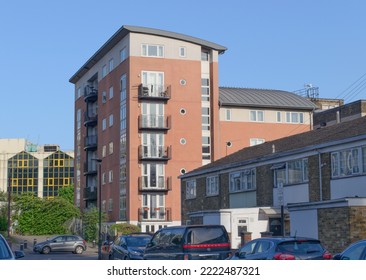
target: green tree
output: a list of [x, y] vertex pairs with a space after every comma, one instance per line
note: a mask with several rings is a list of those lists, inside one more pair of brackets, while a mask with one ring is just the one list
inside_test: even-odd
[[[94, 240], [98, 242], [98, 235], [99, 213], [98, 208], [94, 207], [85, 210], [82, 216], [83, 224], [84, 236], [85, 240], [89, 241], [93, 241]], [[106, 214], [102, 215], [102, 221], [106, 220], [105, 219], [105, 215]]]
[[61, 197], [65, 199], [71, 203], [72, 204], [74, 204], [74, 188], [71, 184], [71, 186], [67, 186], [62, 188], [58, 191], [58, 197]]

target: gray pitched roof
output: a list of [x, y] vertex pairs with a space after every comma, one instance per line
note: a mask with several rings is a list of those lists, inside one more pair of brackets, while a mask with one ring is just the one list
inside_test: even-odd
[[154, 35], [185, 41], [197, 44], [207, 48], [217, 50], [220, 54], [226, 52], [227, 48], [223, 46], [204, 40], [194, 37], [178, 33], [157, 29], [142, 27], [125, 25], [120, 28], [82, 67], [69, 79], [69, 82], [75, 83], [93, 66], [109, 51], [123, 38], [129, 33], [138, 33]]
[[245, 88], [219, 87], [219, 101], [222, 106], [237, 106], [271, 108], [294, 108], [306, 110], [313, 110], [317, 107], [315, 104], [305, 98], [298, 95], [294, 93], [281, 90], [257, 89]]
[[317, 149], [323, 147], [327, 147], [332, 143], [337, 143], [352, 139], [366, 139], [366, 116], [354, 120], [341, 123], [331, 126], [279, 139], [254, 146], [245, 148], [225, 157], [204, 166], [200, 167], [181, 176], [183, 178], [200, 175], [207, 173], [252, 163], [257, 163], [277, 158], [289, 153], [288, 154]]

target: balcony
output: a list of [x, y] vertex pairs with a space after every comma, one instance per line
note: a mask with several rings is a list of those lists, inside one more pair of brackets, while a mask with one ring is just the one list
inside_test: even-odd
[[171, 86], [167, 86], [158, 84], [141, 84], [139, 85], [138, 94], [138, 99], [141, 100], [157, 100], [166, 101], [170, 99], [171, 97]]
[[84, 101], [87, 102], [96, 102], [98, 98], [98, 90], [92, 87], [87, 86], [87, 87], [84, 88]]
[[92, 188], [88, 187], [83, 189], [83, 196], [84, 200], [97, 200], [97, 188], [95, 187]]
[[139, 127], [140, 130], [155, 130], [166, 131], [170, 129], [171, 127], [171, 118], [170, 116], [150, 115], [140, 115], [138, 119]]
[[139, 222], [145, 222], [160, 221], [171, 222], [172, 220], [172, 212], [171, 208], [161, 207], [151, 208], [147, 207], [146, 207], [139, 208], [139, 214], [138, 216]]
[[86, 136], [84, 139], [84, 150], [96, 150], [97, 148], [97, 135], [92, 135], [90, 136]]
[[97, 113], [95, 112], [90, 112], [92, 113], [85, 112], [84, 115], [84, 126], [92, 126], [92, 127], [97, 125]]
[[162, 161], [166, 161], [171, 159], [171, 146], [166, 146], [146, 145], [140, 145], [138, 154], [140, 160], [147, 160]]
[[172, 177], [166, 177], [168, 178], [160, 177], [159, 177], [157, 181], [155, 177], [141, 176], [143, 177], [139, 177], [138, 186], [139, 191], [142, 192], [164, 192], [171, 191], [172, 189]]
[[96, 175], [97, 173], [97, 166], [95, 162], [96, 161], [91, 161], [88, 163], [84, 162], [84, 175]]

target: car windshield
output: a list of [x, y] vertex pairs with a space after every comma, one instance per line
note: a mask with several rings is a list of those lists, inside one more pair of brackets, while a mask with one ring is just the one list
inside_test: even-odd
[[11, 253], [8, 248], [7, 246], [1, 238], [0, 240], [0, 259], [11, 259], [12, 257]]
[[132, 247], [145, 247], [148, 242], [149, 242], [151, 238], [149, 237], [143, 236], [139, 236], [141, 237], [128, 237], [126, 240], [127, 246]]
[[187, 236], [187, 243], [190, 244], [206, 244], [223, 243], [227, 242], [226, 236], [225, 235], [221, 227], [204, 227], [200, 228], [193, 228], [188, 231]]
[[279, 244], [278, 246], [278, 250], [282, 252], [290, 253], [305, 254], [309, 254], [319, 252], [323, 252], [324, 250], [322, 246], [319, 241], [313, 240], [295, 240], [293, 241], [287, 241]]

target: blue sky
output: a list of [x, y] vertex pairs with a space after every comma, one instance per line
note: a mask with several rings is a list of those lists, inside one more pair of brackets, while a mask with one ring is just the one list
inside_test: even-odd
[[123, 25], [134, 25], [167, 30], [201, 38], [227, 47], [228, 51], [219, 57], [219, 78], [221, 86], [250, 87], [294, 91], [302, 88], [309, 83], [319, 88], [320, 98], [343, 98], [347, 102], [366, 98], [366, 74], [365, 32], [366, 28], [366, 1], [360, 0], [275, 0], [232, 0], [222, 1], [196, 0], [174, 1], [169, 0], [137, 1], [107, 0], [103, 1], [85, 0], [42, 1], [13, 0], [2, 3], [0, 11], [0, 53], [1, 111], [0, 138], [25, 138], [36, 144], [58, 144], [64, 150], [73, 150], [74, 108], [74, 87], [67, 80]]

